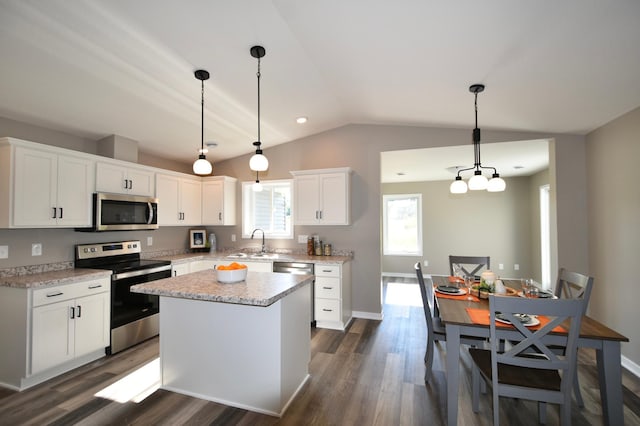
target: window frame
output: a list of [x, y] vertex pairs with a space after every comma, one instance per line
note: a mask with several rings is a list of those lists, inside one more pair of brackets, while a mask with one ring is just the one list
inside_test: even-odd
[[[279, 179], [277, 180], [266, 180], [259, 182], [262, 184], [263, 188], [271, 186], [279, 186], [288, 183], [290, 192], [289, 207], [290, 214], [288, 216], [289, 223], [288, 232], [282, 233], [274, 233], [268, 230], [264, 230], [264, 239], [294, 239], [294, 225], [293, 221], [294, 213], [294, 202], [293, 179]], [[254, 194], [253, 187], [255, 182], [251, 181], [242, 182], [242, 194], [241, 211], [242, 215], [241, 234], [241, 238], [246, 239], [250, 238], [252, 231], [256, 228], [252, 222], [251, 226], [247, 226], [247, 217], [251, 212], [247, 212], [247, 200], [248, 194]]]
[[[382, 237], [383, 241], [383, 255], [388, 256], [414, 256], [419, 257], [423, 256], [423, 235], [422, 212], [422, 194], [416, 193], [412, 194], [383, 194], [383, 233]], [[417, 226], [416, 230], [417, 236], [417, 251], [399, 251], [391, 250], [388, 246], [389, 242], [388, 233], [388, 201], [400, 200], [398, 199], [416, 199], [416, 205], [417, 209], [416, 216]]]

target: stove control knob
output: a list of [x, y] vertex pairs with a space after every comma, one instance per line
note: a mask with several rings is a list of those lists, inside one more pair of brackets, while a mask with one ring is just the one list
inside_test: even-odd
[[89, 250], [93, 253], [94, 253], [98, 250], [94, 247], [93, 247]]
[[84, 248], [84, 252], [87, 253], [89, 252], [89, 249], [88, 248]]

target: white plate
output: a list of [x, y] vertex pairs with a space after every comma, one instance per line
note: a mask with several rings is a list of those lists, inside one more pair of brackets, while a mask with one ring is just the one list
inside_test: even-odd
[[[525, 326], [528, 327], [536, 326], [540, 324], [540, 323], [539, 319], [534, 316], [530, 316], [530, 321], [526, 323], [521, 323]], [[496, 317], [496, 321], [505, 324], [511, 324], [511, 322], [507, 320], [506, 320]]]
[[446, 295], [458, 296], [467, 294], [467, 291], [463, 289], [458, 289], [458, 292], [456, 293], [441, 291], [436, 287], [435, 290], [435, 292]]
[[[557, 296], [553, 295], [550, 297], [546, 297], [540, 298], [543, 299], [557, 299]], [[526, 297], [523, 293], [522, 291], [517, 292], [518, 296], [523, 297], [523, 298]]]

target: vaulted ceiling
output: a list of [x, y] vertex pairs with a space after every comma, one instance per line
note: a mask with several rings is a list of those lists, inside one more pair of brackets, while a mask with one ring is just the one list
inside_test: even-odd
[[[0, 116], [71, 133], [96, 140], [113, 133], [139, 141], [140, 150], [186, 162], [194, 160], [200, 144], [200, 83], [192, 73], [201, 67], [212, 73], [205, 85], [205, 140], [219, 143], [208, 155], [214, 161], [250, 152], [257, 135], [257, 60], [249, 55], [251, 45], [264, 45], [267, 54], [262, 60], [261, 100], [262, 140], [265, 148], [350, 123], [364, 123], [473, 128], [473, 95], [467, 91], [471, 83], [485, 83], [486, 91], [479, 96], [479, 119], [482, 128], [585, 134], [640, 105], [640, 54], [640, 2], [633, 0], [606, 2], [591, 0], [460, 0], [453, 2], [422, 0], [271, 0], [181, 0], [0, 0]], [[303, 126], [294, 121], [299, 115], [309, 117]]]

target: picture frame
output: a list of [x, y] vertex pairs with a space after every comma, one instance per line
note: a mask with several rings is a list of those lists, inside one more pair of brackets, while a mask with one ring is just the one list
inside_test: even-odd
[[193, 229], [189, 231], [190, 248], [205, 248], [207, 239], [206, 230], [204, 229]]

